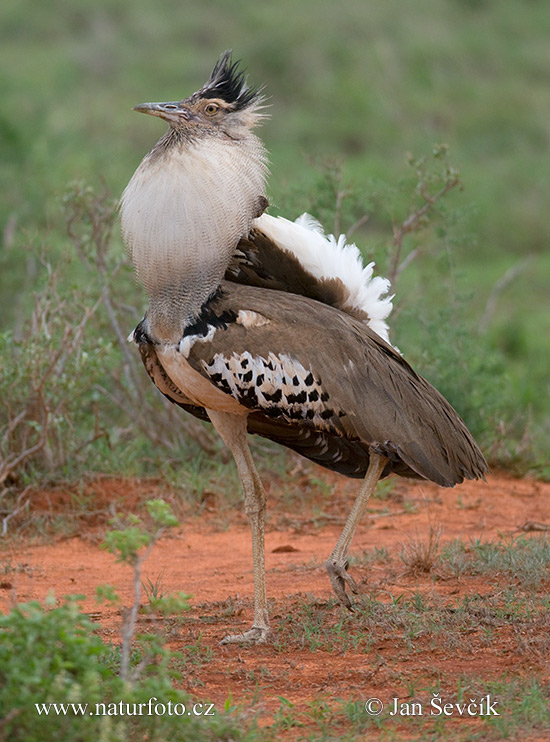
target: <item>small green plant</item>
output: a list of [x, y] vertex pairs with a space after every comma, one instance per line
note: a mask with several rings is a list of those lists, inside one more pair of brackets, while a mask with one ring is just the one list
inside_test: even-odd
[[277, 696], [280, 704], [274, 715], [274, 726], [277, 731], [285, 731], [293, 728], [304, 724], [299, 720], [295, 711], [295, 704], [285, 697], [281, 696]]
[[[134, 601], [127, 611], [123, 622], [120, 670], [120, 677], [124, 680], [130, 679], [130, 660], [132, 645], [142, 592], [141, 569], [151, 550], [167, 529], [178, 525], [178, 521], [165, 501], [158, 499], [147, 501], [146, 506], [150, 521], [148, 526], [137, 516], [132, 513], [122, 520], [120, 516], [112, 520], [111, 524], [120, 526], [107, 533], [102, 547], [117, 556], [117, 561], [127, 564], [133, 569]], [[177, 596], [149, 596], [151, 608], [164, 614], [176, 613], [189, 608], [187, 600], [190, 596], [180, 592]], [[111, 600], [118, 598], [110, 587], [106, 586], [98, 594]], [[134, 671], [131, 679], [135, 680], [150, 658], [147, 654]], [[158, 646], [152, 642], [150, 656], [157, 654]]]
[[451, 570], [452, 575], [458, 580], [467, 569], [467, 552], [465, 544], [460, 539], [456, 539], [442, 546], [440, 557], [441, 565]]
[[161, 572], [156, 578], [154, 582], [148, 577], [146, 577], [146, 581], [142, 581], [142, 587], [145, 594], [150, 602], [158, 600], [164, 598], [166, 594], [163, 589], [162, 584], [163, 575]]
[[40, 697], [47, 697], [53, 688], [60, 691], [71, 686], [75, 678], [83, 673], [85, 668], [91, 672], [89, 680], [92, 687], [107, 674], [98, 659], [104, 650], [101, 640], [93, 634], [93, 626], [89, 618], [78, 611], [78, 596], [73, 596], [63, 605], [57, 607], [55, 597], [51, 596], [46, 601], [46, 610], [37, 602], [19, 604], [7, 616], [0, 616], [0, 718], [4, 718], [6, 710], [10, 705], [11, 698], [17, 698], [22, 705], [27, 706]]
[[214, 655], [213, 649], [203, 642], [203, 634], [201, 630], [195, 643], [186, 645], [182, 651], [182, 656], [184, 656], [186, 662], [190, 662], [196, 665], [208, 664], [212, 659]]
[[389, 499], [395, 487], [395, 480], [391, 479], [385, 479], [378, 482], [375, 490], [372, 497], [377, 500], [384, 501]]

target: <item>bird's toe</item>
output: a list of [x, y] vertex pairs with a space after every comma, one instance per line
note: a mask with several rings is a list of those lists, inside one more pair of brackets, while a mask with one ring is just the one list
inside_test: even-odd
[[331, 557], [325, 563], [333, 591], [338, 599], [348, 610], [353, 611], [353, 604], [349, 596], [346, 591], [346, 584], [350, 586], [351, 593], [358, 594], [358, 587], [356, 582], [352, 576], [348, 573], [349, 562], [335, 559]]
[[219, 642], [220, 645], [235, 644], [240, 644], [253, 645], [266, 643], [270, 633], [270, 629], [267, 627], [261, 627], [253, 626], [252, 628], [242, 633], [233, 635], [228, 635]]

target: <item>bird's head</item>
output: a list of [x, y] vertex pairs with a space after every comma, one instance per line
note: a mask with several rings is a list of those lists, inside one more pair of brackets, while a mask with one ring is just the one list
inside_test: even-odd
[[245, 74], [239, 67], [239, 62], [232, 62], [231, 51], [226, 51], [220, 57], [206, 83], [196, 92], [181, 101], [157, 103], [144, 103], [133, 107], [136, 111], [159, 117], [167, 121], [174, 133], [179, 134], [186, 140], [211, 134], [238, 140], [246, 136], [251, 129], [266, 117], [262, 110], [264, 98], [260, 90], [248, 87]]

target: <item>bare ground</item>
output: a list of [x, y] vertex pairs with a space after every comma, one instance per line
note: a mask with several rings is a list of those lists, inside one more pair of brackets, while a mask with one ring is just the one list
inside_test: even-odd
[[[179, 619], [160, 620], [145, 614], [140, 615], [138, 631], [162, 628], [172, 649], [184, 649], [188, 660], [181, 668], [180, 685], [198, 698], [208, 700], [222, 708], [227, 699], [254, 712], [264, 725], [281, 713], [281, 696], [293, 704], [297, 713], [316, 703], [379, 698], [388, 706], [392, 698], [427, 703], [435, 687], [445, 699], [456, 700], [459, 686], [467, 693], [483, 695], [484, 685], [502, 678], [550, 682], [548, 620], [538, 616], [506, 619], [506, 607], [500, 602], [509, 584], [497, 575], [467, 575], [441, 569], [436, 562], [425, 572], [409, 569], [400, 557], [404, 548], [424, 554], [430, 538], [440, 530], [439, 549], [455, 539], [497, 541], [524, 533], [531, 539], [550, 522], [550, 484], [494, 474], [485, 482], [468, 482], [452, 490], [399, 480], [384, 499], [375, 499], [352, 545], [352, 571], [365, 598], [358, 601], [359, 611], [353, 615], [334, 604], [323, 563], [336, 542], [357, 484], [329, 475], [312, 485], [304, 475], [303, 496], [285, 500], [277, 495], [278, 482], [273, 478], [266, 542], [266, 562], [273, 634], [271, 643], [251, 648], [217, 645], [225, 633], [245, 630], [251, 624], [253, 587], [249, 531], [241, 511], [226, 507], [213, 495], [206, 498], [199, 513], [186, 512], [179, 527], [156, 545], [143, 568], [144, 581], [158, 582], [161, 592], [183, 591], [191, 594], [191, 609]], [[57, 598], [76, 593], [84, 595], [82, 610], [92, 615], [104, 640], [120, 641], [121, 607], [95, 601], [95, 588], [101, 584], [114, 584], [125, 606], [132, 604], [131, 570], [99, 547], [106, 527], [99, 516], [82, 522], [78, 536], [60, 537], [43, 546], [14, 541], [0, 556], [0, 562], [9, 565], [0, 576], [0, 610], [7, 611], [14, 601], [44, 600], [52, 589]], [[104, 479], [90, 484], [88, 494], [100, 515], [113, 501], [117, 510], [131, 510], [144, 498], [162, 494], [154, 483]], [[35, 494], [32, 509], [38, 514], [64, 511], [70, 495], [62, 489]], [[405, 609], [399, 623], [388, 608], [400, 604], [419, 605], [418, 626], [407, 625]], [[453, 623], [458, 607], [466, 599], [476, 606], [481, 621]], [[453, 725], [477, 725], [480, 719], [453, 719]], [[436, 625], [422, 623], [422, 604]], [[307, 733], [307, 728], [288, 730], [288, 739]], [[387, 721], [386, 729], [398, 729], [404, 718]], [[545, 739], [534, 732], [528, 739]], [[387, 551], [373, 555], [373, 547]], [[360, 557], [370, 551], [370, 560]]]

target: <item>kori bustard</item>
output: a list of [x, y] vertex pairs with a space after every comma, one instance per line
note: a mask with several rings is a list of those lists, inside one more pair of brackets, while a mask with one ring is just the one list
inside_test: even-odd
[[245, 510], [251, 524], [254, 583], [254, 618], [251, 630], [225, 637], [222, 642], [264, 643], [269, 634], [264, 562], [264, 522], [266, 495], [248, 448], [247, 433], [255, 433], [282, 444], [329, 469], [363, 480], [343, 532], [326, 562], [332, 588], [342, 605], [352, 606], [346, 587], [357, 593], [356, 583], [348, 572], [347, 551], [378, 479], [393, 474], [430, 480], [447, 488], [467, 479], [483, 477], [488, 466], [466, 426], [448, 402], [410, 366], [389, 342], [386, 318], [392, 309], [388, 280], [373, 276], [373, 264], [364, 267], [357, 248], [322, 232], [318, 223], [306, 214], [295, 222], [266, 215], [266, 151], [253, 130], [264, 118], [262, 91], [249, 87], [244, 74], [226, 51], [219, 59], [205, 85], [183, 101], [139, 104], [135, 110], [163, 118], [169, 128], [140, 164], [120, 199], [123, 236], [138, 275], [150, 298], [147, 312], [131, 336], [139, 349], [146, 370], [160, 392], [193, 415], [210, 420], [233, 454], [244, 492]]

